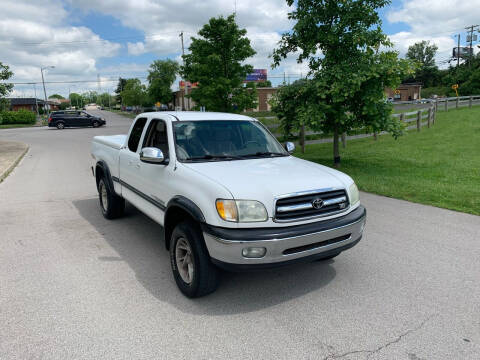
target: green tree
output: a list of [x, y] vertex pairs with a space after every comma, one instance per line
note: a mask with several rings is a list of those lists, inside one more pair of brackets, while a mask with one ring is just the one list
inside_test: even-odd
[[116, 97], [116, 102], [119, 104], [123, 104], [121, 93], [123, 90], [126, 84], [127, 79], [121, 78], [120, 76], [115, 93], [117, 94]]
[[[385, 101], [385, 87], [396, 88], [401, 81], [413, 68], [409, 60], [398, 59], [398, 53], [389, 49], [392, 45], [381, 29], [381, 21], [377, 10], [389, 4], [389, 0], [345, 0], [341, 1], [333, 0], [287, 0], [288, 6], [297, 5], [287, 17], [295, 22], [292, 30], [282, 35], [278, 48], [273, 51], [274, 66], [278, 66], [288, 54], [298, 52], [297, 62], [308, 61], [309, 73], [312, 79], [311, 90], [306, 93], [307, 100], [295, 120], [314, 130], [320, 130], [326, 133], [333, 133], [333, 156], [336, 167], [340, 165], [339, 134], [356, 128], [367, 127], [377, 132], [388, 129], [395, 136], [401, 135], [402, 125], [399, 120], [392, 117], [392, 105]], [[380, 48], [387, 49], [380, 52]]]
[[[7, 110], [9, 107], [9, 102], [6, 98], [13, 88], [13, 84], [10, 83], [0, 82], [0, 111]], [[9, 78], [13, 76], [13, 72], [11, 72], [8, 65], [4, 65], [1, 61], [0, 64], [0, 80], [4, 81], [9, 79]]]
[[123, 90], [120, 94], [124, 104], [128, 106], [133, 106], [137, 108], [145, 104], [147, 100], [147, 93], [145, 85], [141, 84], [140, 80], [136, 78], [127, 79]]
[[267, 80], [266, 81], [252, 82], [250, 82], [246, 83], [246, 87], [249, 88], [257, 88], [268, 87], [272, 87], [272, 85], [271, 81]]
[[93, 90], [89, 91], [88, 91], [82, 94], [83, 99], [85, 104], [92, 103], [97, 103], [98, 99], [98, 93], [95, 91], [91, 91]]
[[53, 94], [48, 97], [50, 99], [65, 99], [64, 97], [58, 94]]
[[190, 96], [199, 106], [204, 106], [211, 111], [239, 112], [249, 108], [255, 108], [257, 95], [255, 89], [247, 89], [242, 86], [247, 74], [253, 72], [253, 66], [244, 64], [246, 60], [255, 54], [246, 35], [246, 30], [239, 28], [235, 21], [235, 16], [231, 15], [226, 18], [220, 17], [210, 19], [198, 33], [199, 38], [191, 37], [192, 42], [189, 47], [190, 53], [184, 56], [184, 65], [181, 69], [183, 76], [192, 83], [198, 82], [198, 87], [192, 89]]
[[422, 41], [414, 44], [409, 47], [406, 55], [407, 59], [414, 61], [417, 65], [417, 68], [413, 77], [405, 79], [406, 82], [421, 82], [426, 87], [436, 86], [440, 79], [440, 72], [438, 68], [435, 64], [435, 57], [438, 47], [434, 44], [432, 44], [428, 41]]
[[79, 108], [83, 107], [84, 103], [83, 98], [80, 94], [76, 93], [70, 93], [69, 97], [71, 106], [76, 106], [74, 107]]
[[99, 94], [97, 100], [99, 105], [101, 105], [104, 107], [108, 107], [114, 104], [115, 104], [115, 97], [114, 97], [107, 92], [103, 92], [105, 93]]
[[292, 82], [292, 84], [279, 87], [277, 91], [271, 100], [272, 110], [277, 116], [280, 121], [282, 134], [287, 138], [291, 137], [294, 130], [299, 130], [301, 124], [298, 120], [305, 108], [311, 100], [315, 100], [315, 91], [312, 80], [302, 79]]
[[171, 87], [175, 80], [180, 68], [178, 63], [170, 59], [165, 60], [155, 60], [150, 66], [149, 73], [147, 78], [149, 83], [148, 91], [150, 98], [153, 102], [159, 102], [163, 104], [167, 104], [172, 101], [172, 92]]
[[421, 67], [435, 67], [435, 57], [438, 47], [434, 44], [430, 44], [430, 40], [429, 42], [424, 40], [411, 45], [408, 49], [406, 56], [409, 59], [417, 62], [421, 64]]

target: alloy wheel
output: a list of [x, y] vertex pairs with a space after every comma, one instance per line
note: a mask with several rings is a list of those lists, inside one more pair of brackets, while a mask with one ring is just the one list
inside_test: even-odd
[[175, 257], [177, 268], [181, 278], [185, 283], [189, 284], [193, 281], [194, 271], [194, 264], [192, 251], [190, 246], [188, 242], [185, 238], [181, 237], [177, 241], [175, 249]]

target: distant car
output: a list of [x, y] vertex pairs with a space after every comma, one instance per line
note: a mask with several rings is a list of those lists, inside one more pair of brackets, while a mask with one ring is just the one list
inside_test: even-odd
[[62, 129], [66, 127], [88, 127], [86, 126], [98, 127], [106, 124], [105, 119], [100, 117], [89, 114], [84, 111], [55, 111], [50, 114], [48, 121], [48, 127], [57, 127], [58, 129]]

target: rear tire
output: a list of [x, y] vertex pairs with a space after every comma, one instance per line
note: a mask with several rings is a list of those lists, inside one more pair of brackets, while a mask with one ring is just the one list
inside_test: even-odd
[[218, 285], [218, 269], [212, 264], [201, 232], [197, 224], [190, 220], [187, 220], [178, 224], [173, 231], [170, 243], [170, 257], [173, 275], [177, 285], [181, 292], [186, 296], [190, 298], [200, 297], [206, 295], [215, 291]]
[[125, 200], [113, 192], [113, 190], [107, 185], [104, 177], [102, 177], [99, 182], [98, 185], [99, 201], [103, 216], [107, 219], [111, 220], [122, 216], [124, 212], [125, 206]]
[[65, 126], [63, 122], [59, 122], [59, 124], [58, 122], [56, 126], [57, 128], [57, 129], [61, 130], [65, 128]]

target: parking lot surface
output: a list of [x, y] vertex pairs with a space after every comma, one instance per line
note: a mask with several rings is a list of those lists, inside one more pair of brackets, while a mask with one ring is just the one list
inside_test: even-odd
[[24, 141], [31, 147], [24, 159], [0, 186], [0, 359], [185, 359], [443, 359], [480, 359], [480, 217], [363, 193], [361, 199], [369, 212], [364, 239], [354, 248], [329, 261], [312, 263], [283, 269], [241, 274], [224, 273], [218, 292], [203, 298], [191, 300], [180, 295], [173, 280], [160, 226], [130, 206], [124, 218], [108, 222], [102, 217], [90, 168], [90, 141], [93, 135], [126, 133], [132, 120], [107, 112], [93, 110], [107, 118], [107, 127], [57, 130], [45, 128], [28, 128], [0, 130], [0, 140]]

